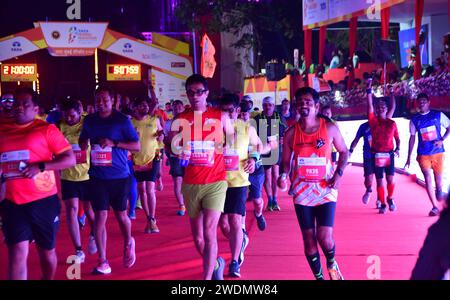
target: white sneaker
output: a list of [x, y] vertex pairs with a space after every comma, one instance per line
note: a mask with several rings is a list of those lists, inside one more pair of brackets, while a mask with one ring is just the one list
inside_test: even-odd
[[89, 235], [88, 248], [88, 253], [91, 254], [91, 255], [96, 253], [97, 252], [97, 248], [95, 239], [93, 235]]
[[79, 264], [84, 263], [85, 261], [85, 255], [83, 251], [79, 250], [77, 250], [75, 255], [77, 258], [76, 263]]
[[369, 203], [370, 199], [371, 192], [368, 192], [366, 191], [362, 198], [362, 200], [363, 204], [367, 204]]

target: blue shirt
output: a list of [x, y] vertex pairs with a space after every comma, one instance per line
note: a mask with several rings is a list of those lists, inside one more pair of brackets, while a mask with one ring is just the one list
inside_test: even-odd
[[[112, 113], [108, 118], [101, 118], [98, 113], [91, 114], [85, 117], [81, 134], [80, 135], [80, 139], [90, 139], [90, 145], [97, 144], [101, 138], [107, 138], [114, 141], [121, 142], [134, 142], [139, 141], [139, 137], [130, 120], [129, 117], [115, 110]], [[112, 166], [93, 166], [92, 163], [89, 170], [89, 174], [92, 178], [103, 179], [123, 179], [130, 176], [130, 170], [127, 162], [128, 150], [120, 148], [114, 147], [112, 149]]]
[[441, 130], [441, 126], [446, 127], [449, 125], [443, 120], [446, 116], [442, 117], [442, 113], [438, 111], [432, 110], [425, 114], [416, 114], [411, 118], [411, 122], [415, 128], [410, 128], [411, 134], [417, 132], [419, 137], [417, 152], [418, 155], [431, 155], [444, 152], [444, 147], [434, 147], [434, 141], [442, 139]]
[[364, 159], [369, 159], [372, 157], [371, 152], [371, 145], [372, 137], [370, 129], [369, 124], [370, 123], [366, 122], [362, 124], [361, 124], [357, 132], [356, 137], [357, 138], [361, 138], [362, 136], [364, 140], [363, 149], [363, 155]]

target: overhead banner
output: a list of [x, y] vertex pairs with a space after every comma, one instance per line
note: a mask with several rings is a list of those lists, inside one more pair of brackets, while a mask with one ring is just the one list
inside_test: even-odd
[[108, 30], [104, 41], [100, 48], [118, 55], [123, 56], [141, 63], [153, 66], [166, 71], [174, 76], [178, 76], [182, 79], [185, 79], [193, 74], [191, 60], [187, 57], [162, 48], [158, 46], [149, 44], [114, 31]]
[[336, 23], [342, 21], [349, 20], [353, 17], [357, 17], [365, 14], [369, 16], [369, 19], [376, 19], [376, 11], [388, 7], [404, 2], [406, 0], [328, 0], [303, 0], [303, 29], [309, 29], [319, 27], [325, 25]]
[[100, 46], [103, 40], [108, 23], [93, 23], [71, 22], [39, 22], [34, 25], [42, 28], [42, 32], [49, 48], [49, 53], [54, 56], [90, 56], [94, 54], [96, 48]]
[[[398, 32], [401, 63], [402, 68], [407, 67], [409, 62], [411, 61], [411, 53], [412, 55], [411, 48], [416, 45], [415, 34], [415, 27], [407, 30], [403, 30]], [[421, 61], [423, 65], [428, 63], [428, 25], [423, 25], [421, 28], [421, 36], [423, 36], [423, 42], [420, 46]]]
[[42, 49], [48, 47], [44, 39], [42, 32], [40, 28], [35, 28], [0, 39], [0, 61], [7, 60], [19, 56]]

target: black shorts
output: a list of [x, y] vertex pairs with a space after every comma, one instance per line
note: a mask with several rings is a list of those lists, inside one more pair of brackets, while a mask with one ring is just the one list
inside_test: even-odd
[[77, 198], [81, 201], [89, 201], [87, 194], [88, 184], [89, 180], [83, 181], [77, 181], [61, 180], [61, 188], [62, 198], [63, 200], [67, 200], [73, 198]]
[[158, 176], [159, 171], [161, 167], [161, 162], [159, 159], [158, 161], [154, 160], [152, 163], [152, 169], [151, 169], [147, 171], [134, 171], [134, 175], [136, 179], [137, 182], [141, 182], [148, 181], [155, 182]]
[[39, 247], [46, 250], [51, 250], [55, 248], [56, 241], [56, 237], [60, 224], [60, 215], [61, 207], [59, 199], [57, 195], [53, 195], [33, 202], [21, 205], [14, 204], [13, 202], [6, 200], [1, 203], [2, 220], [3, 224], [2, 228], [7, 245], [11, 246], [21, 242], [34, 240]]
[[115, 179], [105, 180], [93, 178], [89, 179], [89, 195], [94, 212], [95, 211], [109, 210], [110, 205], [114, 211], [125, 211], [127, 207], [127, 202], [131, 187], [131, 177], [122, 179]]
[[243, 216], [245, 215], [246, 207], [246, 203], [248, 187], [244, 186], [245, 187], [230, 187], [227, 189], [225, 202], [224, 209], [224, 214], [238, 214]]
[[334, 226], [334, 222], [336, 206], [336, 202], [330, 202], [325, 204], [317, 206], [306, 206], [295, 204], [295, 209], [297, 217], [301, 230], [314, 229], [317, 221], [317, 226], [325, 226], [332, 227]]
[[180, 164], [180, 159], [177, 157], [169, 157], [170, 169], [169, 174], [173, 177], [184, 177], [185, 167], [182, 167]]
[[[276, 165], [281, 166], [282, 162], [282, 153], [281, 149], [279, 150], [278, 151], [278, 159], [275, 164], [271, 164], [263, 165], [264, 166], [264, 170], [268, 170], [269, 169], [274, 165]], [[271, 157], [269, 156], [273, 154], [271, 152], [270, 155], [263, 155], [260, 157], [264, 158]], [[276, 149], [275, 151], [277, 151]], [[275, 155], [274, 153], [273, 155]]]
[[372, 163], [374, 170], [375, 175], [377, 179], [383, 179], [384, 175], [385, 172], [386, 174], [386, 176], [393, 176], [395, 172], [395, 168], [394, 153], [392, 152], [390, 152], [390, 165], [386, 167], [376, 167], [375, 164], [375, 155], [373, 155], [372, 159]]
[[374, 166], [372, 158], [363, 158], [364, 178], [365, 177], [369, 176], [375, 173], [374, 168]]
[[250, 186], [249, 187], [249, 199], [257, 199], [262, 198], [262, 192], [263, 186], [265, 179], [265, 174], [263, 170], [257, 170], [259, 171], [255, 171], [255, 173], [249, 175]]

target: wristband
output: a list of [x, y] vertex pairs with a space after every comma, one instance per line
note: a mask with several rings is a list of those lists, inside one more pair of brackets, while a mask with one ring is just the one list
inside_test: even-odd
[[367, 90], [366, 88], [366, 92], [368, 95], [372, 94], [372, 90], [373, 89], [369, 88]]

